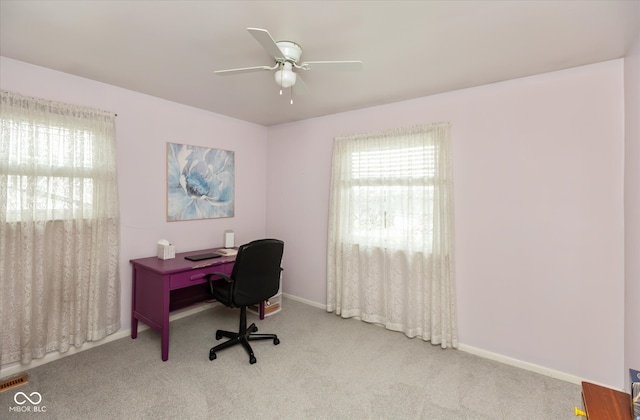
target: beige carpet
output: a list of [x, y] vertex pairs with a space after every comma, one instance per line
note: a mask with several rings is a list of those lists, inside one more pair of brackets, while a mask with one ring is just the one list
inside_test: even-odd
[[[160, 335], [150, 329], [140, 333], [137, 339], [124, 338], [30, 370], [28, 384], [0, 394], [0, 418], [5, 419], [300, 419], [511, 419], [551, 420], [574, 419], [573, 407], [581, 403], [579, 386], [450, 349], [444, 350], [418, 339], [408, 339], [404, 335], [355, 320], [345, 320], [314, 307], [284, 298], [282, 311], [262, 321], [250, 314], [249, 322], [257, 321], [261, 332], [278, 333], [281, 343], [275, 347], [271, 341], [253, 342], [257, 363], [250, 366], [246, 352], [239, 346], [223, 350], [213, 362], [208, 359], [209, 348], [215, 344], [215, 329], [236, 329], [239, 311], [220, 306], [171, 323], [169, 361], [160, 361]], [[38, 406], [46, 412], [16, 412], [16, 392], [41, 394], [42, 400]], [[21, 407], [36, 407], [28, 402]]]

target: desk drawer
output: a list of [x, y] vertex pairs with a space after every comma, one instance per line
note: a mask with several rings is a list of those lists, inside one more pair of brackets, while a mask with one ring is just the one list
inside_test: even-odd
[[182, 288], [204, 283], [207, 281], [205, 277], [209, 274], [216, 272], [221, 272], [226, 274], [230, 274], [234, 263], [225, 263], [223, 264], [218, 264], [198, 269], [193, 269], [189, 271], [174, 274], [170, 276], [170, 290]]

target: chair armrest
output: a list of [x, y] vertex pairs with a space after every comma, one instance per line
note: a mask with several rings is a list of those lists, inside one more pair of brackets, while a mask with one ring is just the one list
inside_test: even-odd
[[[206, 274], [204, 278], [208, 281], [209, 289], [210, 293], [214, 296], [217, 294], [214, 292], [214, 283], [222, 280], [230, 286], [227, 287], [231, 288], [233, 281], [227, 274], [219, 272], [212, 272], [214, 273]], [[220, 279], [211, 279], [215, 276], [219, 277]], [[226, 305], [228, 303], [222, 302]], [[232, 302], [228, 302], [229, 304]]]
[[211, 276], [217, 276], [229, 283], [233, 282], [233, 280], [226, 274], [221, 272], [215, 272], [208, 274], [204, 277], [208, 280], [211, 281], [216, 281], [211, 279]]

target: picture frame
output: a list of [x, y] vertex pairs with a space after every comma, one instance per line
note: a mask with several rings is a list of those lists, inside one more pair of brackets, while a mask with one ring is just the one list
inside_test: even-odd
[[179, 221], [234, 217], [235, 173], [235, 152], [231, 151], [192, 145], [173, 143], [167, 143], [167, 221]]

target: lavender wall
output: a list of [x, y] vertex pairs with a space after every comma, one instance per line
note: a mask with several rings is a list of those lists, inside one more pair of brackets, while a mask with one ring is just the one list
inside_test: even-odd
[[630, 390], [630, 385], [626, 375], [630, 367], [640, 371], [640, 204], [640, 32], [625, 60], [625, 116], [625, 180], [624, 198], [625, 222], [625, 341], [625, 381], [626, 389]]
[[[129, 327], [131, 278], [128, 259], [152, 255], [158, 238], [169, 238], [182, 251], [221, 244], [224, 229], [235, 229], [238, 243], [264, 235], [280, 237], [286, 241], [284, 285], [285, 292], [318, 304], [325, 304], [327, 207], [332, 139], [339, 135], [446, 120], [453, 124], [456, 199], [458, 315], [462, 345], [618, 387], [623, 387], [624, 346], [623, 151], [623, 60], [619, 60], [393, 104], [266, 128], [96, 82], [0, 57], [0, 87], [25, 94], [100, 108], [118, 113], [118, 165], [121, 197], [122, 237], [121, 267], [123, 331]], [[165, 217], [165, 146], [167, 141], [236, 150], [236, 217], [229, 219], [167, 223]], [[626, 204], [628, 209], [637, 209], [638, 193]], [[627, 136], [627, 147], [637, 144], [637, 137]], [[636, 155], [630, 162], [637, 167], [640, 160]], [[627, 310], [627, 320], [638, 309]], [[627, 286], [638, 287], [627, 278]], [[627, 353], [635, 348], [627, 343]]]
[[623, 59], [393, 104], [272, 127], [268, 134], [267, 231], [286, 241], [284, 292], [325, 305], [327, 219], [332, 142], [335, 136], [444, 120], [452, 122], [455, 186], [458, 320], [460, 342], [467, 346], [617, 387], [623, 387], [624, 308], [623, 189]]
[[[117, 150], [121, 222], [121, 309], [122, 331], [130, 328], [131, 306], [131, 276], [130, 259], [155, 255], [157, 241], [163, 237], [176, 245], [177, 252], [223, 245], [223, 230], [234, 229], [237, 243], [265, 236], [266, 150], [266, 128], [127, 90], [1, 57], [0, 85], [2, 89], [53, 100], [89, 106], [117, 113]], [[196, 145], [235, 151], [236, 178], [235, 218], [172, 222], [166, 222], [166, 142]]]

